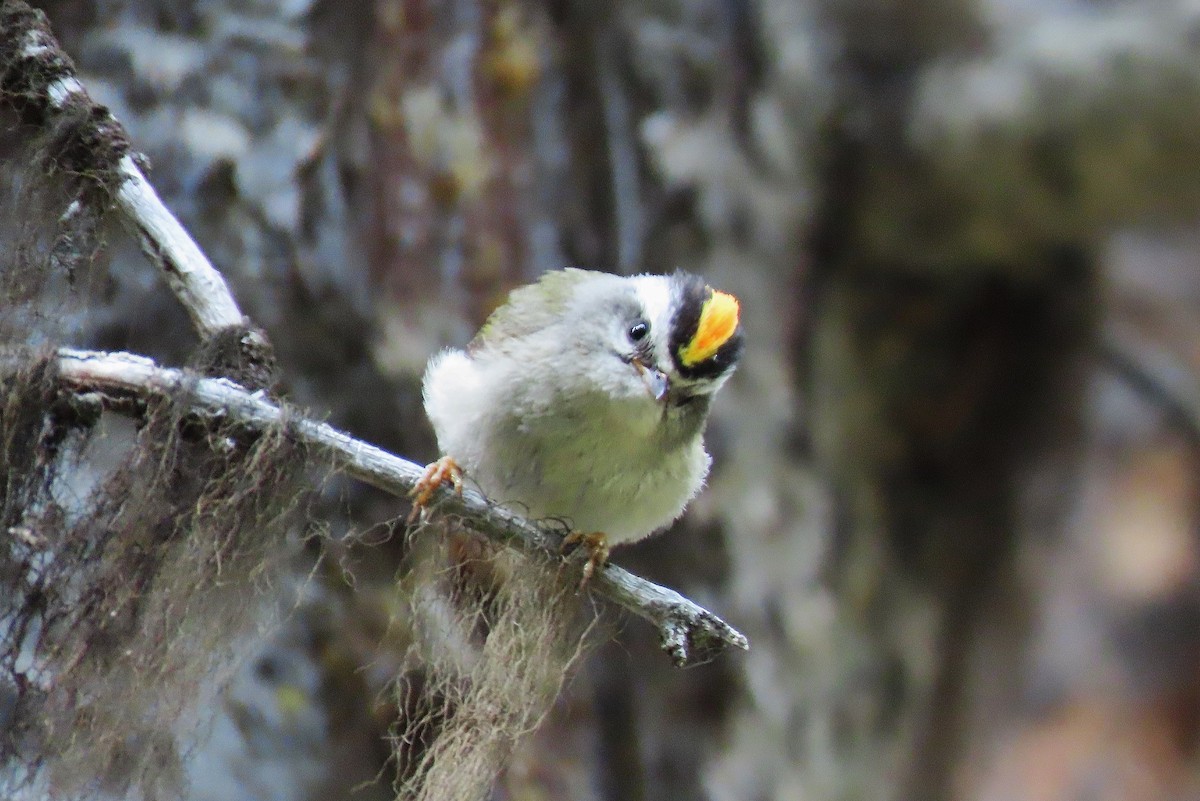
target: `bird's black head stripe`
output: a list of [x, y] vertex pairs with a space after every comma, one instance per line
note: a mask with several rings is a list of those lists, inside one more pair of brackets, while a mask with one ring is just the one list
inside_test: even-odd
[[716, 378], [729, 370], [737, 363], [744, 346], [744, 338], [740, 324], [734, 333], [710, 358], [690, 366], [683, 365], [680, 354], [696, 336], [705, 302], [712, 296], [712, 290], [700, 277], [679, 271], [671, 275], [671, 288], [674, 312], [669, 337], [669, 345], [672, 361], [679, 374], [690, 379]]

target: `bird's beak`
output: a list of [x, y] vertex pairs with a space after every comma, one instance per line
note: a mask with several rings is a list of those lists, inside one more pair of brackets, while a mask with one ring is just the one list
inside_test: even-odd
[[662, 401], [668, 393], [670, 387], [668, 376], [660, 370], [647, 366], [639, 358], [634, 358], [630, 362], [638, 371], [652, 396], [657, 401]]

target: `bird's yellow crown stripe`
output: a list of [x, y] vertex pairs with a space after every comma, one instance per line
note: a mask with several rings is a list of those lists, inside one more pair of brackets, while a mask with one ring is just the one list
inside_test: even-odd
[[711, 296], [703, 304], [696, 333], [688, 344], [679, 353], [683, 365], [690, 367], [711, 358], [729, 339], [737, 329], [739, 318], [739, 302], [733, 295], [718, 291], [713, 291]]

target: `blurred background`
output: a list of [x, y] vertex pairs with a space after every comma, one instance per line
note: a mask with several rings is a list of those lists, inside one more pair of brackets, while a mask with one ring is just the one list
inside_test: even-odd
[[[672, 669], [647, 625], [607, 612], [592, 648], [544, 725], [523, 743], [492, 796], [515, 801], [785, 801], [843, 799], [1092, 801], [1200, 799], [1200, 558], [1197, 535], [1200, 436], [1200, 4], [1189, 0], [251, 0], [68, 0], [40, 4], [94, 99], [109, 106], [153, 165], [149, 177], [275, 343], [288, 397], [345, 430], [420, 462], [436, 456], [418, 393], [424, 361], [442, 345], [463, 345], [509, 289], [565, 264], [629, 273], [685, 268], [740, 296], [749, 346], [742, 367], [719, 399], [707, 440], [716, 460], [710, 486], [671, 533], [616, 552], [613, 561], [705, 604], [750, 636], [752, 649], [685, 672]], [[386, 630], [395, 547], [338, 544], [406, 513], [402, 503], [336, 479], [326, 488], [328, 540], [308, 543], [263, 609], [290, 608], [283, 622], [237, 646], [247, 661], [221, 699], [211, 737], [186, 754], [189, 799], [390, 799], [384, 734], [396, 710], [378, 699], [390, 676]], [[74, 344], [134, 350], [182, 365], [196, 343], [185, 315], [128, 240], [112, 239], [106, 277]], [[309, 573], [321, 550], [345, 571]]]

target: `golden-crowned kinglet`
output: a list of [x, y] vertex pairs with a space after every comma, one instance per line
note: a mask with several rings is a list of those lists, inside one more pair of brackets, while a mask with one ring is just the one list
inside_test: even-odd
[[495, 311], [466, 350], [445, 350], [431, 360], [424, 376], [424, 402], [445, 458], [433, 464], [416, 494], [421, 507], [440, 483], [453, 478], [461, 487], [460, 467], [492, 501], [517, 504], [532, 516], [565, 519], [591, 552], [583, 580], [606, 560], [609, 546], [643, 538], [675, 520], [703, 485], [711, 460], [702, 441], [712, 397], [732, 373], [743, 348], [738, 301], [690, 274], [621, 276], [575, 269], [548, 272], [537, 283], [514, 290], [505, 304]]

